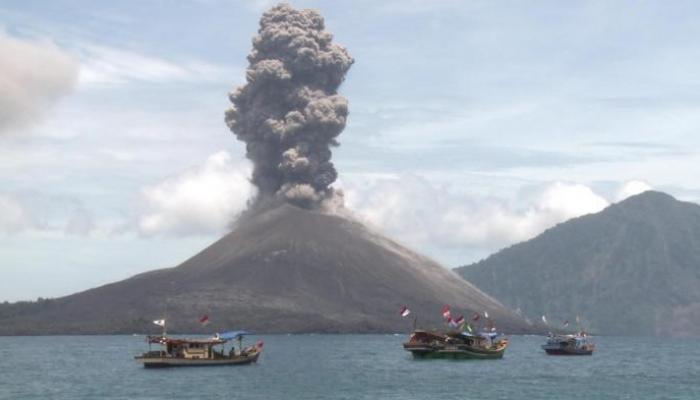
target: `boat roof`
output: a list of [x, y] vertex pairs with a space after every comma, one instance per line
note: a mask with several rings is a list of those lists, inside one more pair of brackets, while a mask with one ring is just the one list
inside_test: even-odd
[[176, 345], [183, 344], [195, 344], [212, 345], [223, 344], [228, 340], [224, 340], [217, 338], [175, 338], [163, 336], [148, 336], [148, 343], [159, 344], [172, 344]]
[[252, 334], [246, 331], [241, 330], [237, 331], [230, 331], [222, 333], [216, 333], [213, 337], [205, 338], [176, 338], [164, 336], [148, 336], [148, 343], [159, 344], [191, 344], [214, 345], [222, 344], [232, 340], [238, 339], [250, 334]]
[[215, 338], [221, 339], [226, 341], [231, 340], [237, 339], [246, 335], [250, 335], [251, 333], [243, 330], [240, 330], [236, 331], [230, 331], [222, 333], [216, 333]]
[[467, 332], [461, 332], [460, 335], [468, 337], [488, 337], [493, 339], [494, 338], [501, 335], [500, 333], [496, 332], [480, 332], [475, 334]]

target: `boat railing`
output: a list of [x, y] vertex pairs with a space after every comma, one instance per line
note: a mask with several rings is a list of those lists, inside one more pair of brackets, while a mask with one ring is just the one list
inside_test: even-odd
[[143, 353], [142, 357], [147, 358], [160, 358], [169, 357], [168, 353], [165, 351], [161, 351], [153, 350], [155, 351], [150, 351]]

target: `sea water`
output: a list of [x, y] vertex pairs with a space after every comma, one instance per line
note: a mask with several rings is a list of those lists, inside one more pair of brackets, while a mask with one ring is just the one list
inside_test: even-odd
[[598, 337], [595, 355], [575, 357], [548, 356], [539, 348], [546, 338], [535, 336], [512, 336], [510, 346], [501, 360], [415, 360], [401, 348], [406, 335], [263, 335], [251, 337], [250, 343], [264, 339], [264, 351], [258, 363], [253, 365], [160, 369], [145, 369], [132, 357], [147, 349], [144, 336], [0, 337], [0, 399], [298, 399], [628, 399], [700, 399], [700, 339], [679, 339], [632, 337]]

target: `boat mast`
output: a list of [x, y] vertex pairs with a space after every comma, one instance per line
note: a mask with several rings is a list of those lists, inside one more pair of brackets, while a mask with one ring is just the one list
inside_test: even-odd
[[166, 298], [164, 317], [163, 320], [162, 333], [162, 337], [166, 337], [166, 333], [167, 331], [166, 327], [167, 323], [167, 310], [168, 302]]

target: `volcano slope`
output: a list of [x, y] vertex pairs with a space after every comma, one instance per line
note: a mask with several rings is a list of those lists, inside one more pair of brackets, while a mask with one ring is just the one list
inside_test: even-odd
[[[161, 317], [166, 310], [169, 330], [177, 332], [203, 332], [197, 321], [199, 315], [208, 314], [212, 322], [207, 331], [231, 328], [242, 328], [263, 332], [336, 332], [340, 333], [399, 332], [411, 329], [414, 315], [421, 327], [442, 326], [440, 310], [444, 304], [451, 304], [454, 313], [488, 312], [500, 329], [512, 332], [524, 332], [530, 330], [522, 319], [447, 269], [350, 219], [285, 204], [242, 217], [232, 232], [177, 267], [147, 272], [122, 281], [65, 297], [24, 306], [12, 305], [0, 308], [0, 334], [52, 334], [152, 332], [159, 329], [150, 322]], [[411, 318], [401, 318], [396, 314], [403, 303], [412, 310]]]

